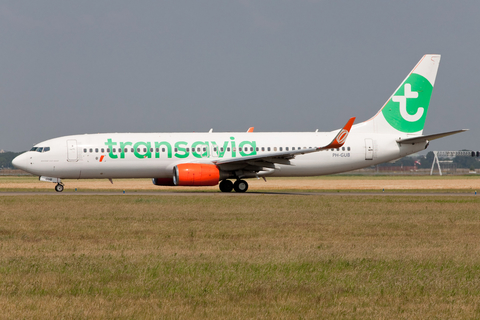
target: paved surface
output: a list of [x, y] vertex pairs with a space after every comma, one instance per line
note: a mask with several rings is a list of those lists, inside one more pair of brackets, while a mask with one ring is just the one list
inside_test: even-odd
[[60, 193], [54, 192], [0, 192], [0, 196], [34, 196], [38, 195], [49, 196], [114, 196], [122, 195], [129, 196], [213, 196], [247, 196], [270, 195], [278, 195], [282, 196], [287, 195], [297, 196], [301, 195], [314, 196], [382, 196], [430, 196], [434, 197], [445, 196], [477, 196], [474, 192], [470, 193], [443, 193], [427, 192], [423, 193], [405, 192], [356, 192], [352, 191], [326, 192], [258, 192], [252, 191], [244, 193], [237, 193], [233, 192], [229, 193], [213, 192], [134, 192], [130, 191], [125, 193], [121, 192], [64, 192]]

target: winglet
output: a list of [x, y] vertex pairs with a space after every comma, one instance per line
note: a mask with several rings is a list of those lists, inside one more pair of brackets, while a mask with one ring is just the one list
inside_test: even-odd
[[345, 142], [348, 136], [350, 130], [356, 118], [352, 116], [349, 120], [344, 127], [343, 127], [332, 141], [331, 143], [326, 146], [318, 148], [316, 149], [319, 150], [323, 150], [333, 148], [338, 148], [342, 146]]
[[254, 131], [254, 127], [250, 127], [247, 131], [247, 133], [250, 133]]

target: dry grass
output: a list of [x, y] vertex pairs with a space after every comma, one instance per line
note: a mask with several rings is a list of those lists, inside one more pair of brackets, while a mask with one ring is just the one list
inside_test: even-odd
[[[469, 176], [342, 176], [330, 176], [295, 178], [267, 178], [267, 182], [255, 179], [248, 179], [250, 191], [280, 191], [289, 190], [307, 191], [336, 190], [408, 190], [427, 190], [472, 192], [476, 190], [480, 191], [480, 176], [473, 175]], [[166, 187], [153, 185], [150, 179], [116, 179], [112, 185], [107, 179], [96, 179], [92, 180], [65, 180], [66, 187], [64, 192], [73, 192], [76, 188], [79, 192], [95, 190], [159, 191], [218, 191], [218, 186], [208, 187]], [[0, 177], [0, 191], [26, 190], [33, 191], [53, 191], [54, 184], [38, 181], [38, 177]]]
[[0, 196], [0, 304], [3, 318], [258, 318], [369, 318], [406, 318], [413, 319], [436, 318], [480, 318], [480, 200], [476, 197], [462, 197], [288, 196], [264, 195], [242, 196], [88, 196], [76, 195], [67, 197], [45, 196]]

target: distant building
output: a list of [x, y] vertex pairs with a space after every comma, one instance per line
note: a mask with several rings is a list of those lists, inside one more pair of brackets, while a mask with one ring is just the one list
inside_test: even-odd
[[0, 153], [4, 153], [6, 152], [2, 149], [1, 148]]

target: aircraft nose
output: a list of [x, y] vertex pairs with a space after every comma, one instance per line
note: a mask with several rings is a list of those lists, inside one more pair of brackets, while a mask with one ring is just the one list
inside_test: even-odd
[[19, 155], [12, 160], [12, 165], [17, 168], [22, 170], [26, 170], [27, 166], [27, 157], [25, 153]]

